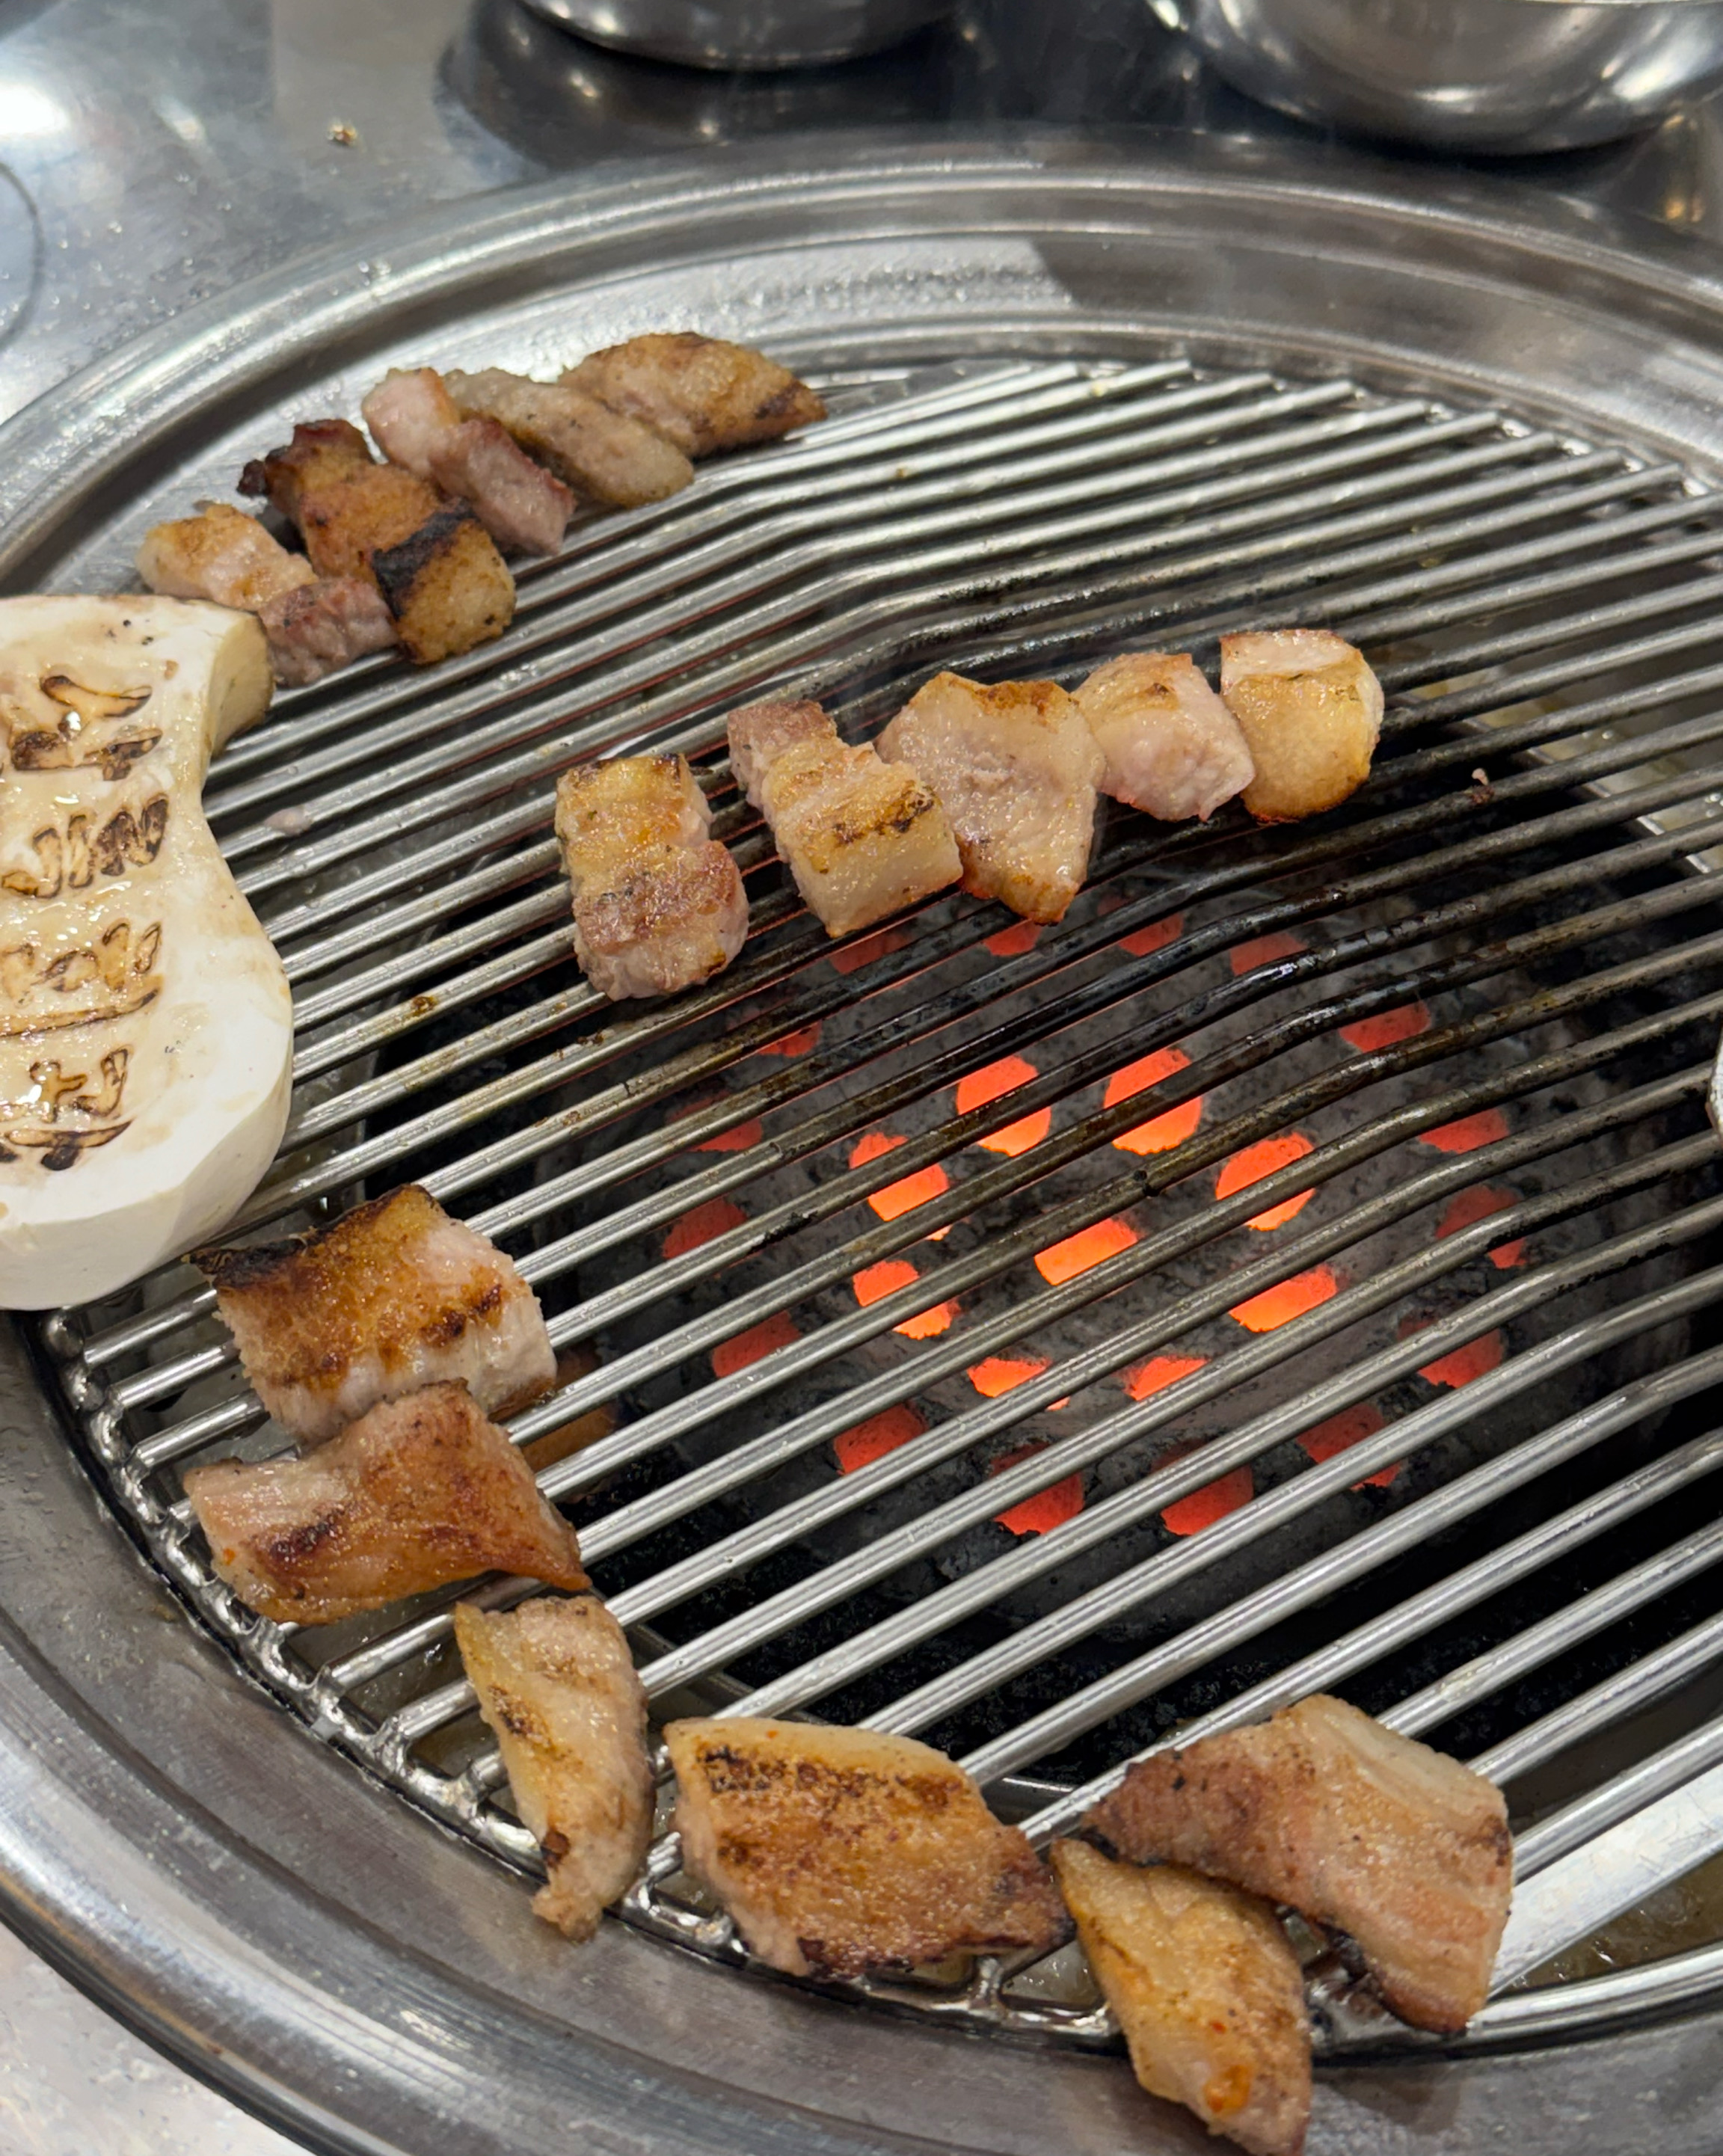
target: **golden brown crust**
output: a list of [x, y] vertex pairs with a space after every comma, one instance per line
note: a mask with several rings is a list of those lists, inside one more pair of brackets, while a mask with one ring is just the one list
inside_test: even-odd
[[1120, 1787], [1085, 1815], [1085, 1829], [1131, 1861], [1183, 1863], [1290, 1907], [1356, 1942], [1382, 2000], [1406, 2022], [1440, 2033], [1457, 2033], [1484, 2005], [1510, 1898], [1513, 1855], [1505, 1802], [1497, 1789], [1458, 1763], [1390, 1731], [1339, 1701], [1317, 1694], [1261, 1725], [1213, 1737], [1133, 1764]]
[[470, 508], [442, 507], [415, 527], [398, 544], [372, 547], [370, 557], [372, 571], [397, 625], [402, 646], [415, 662], [426, 665], [466, 651], [500, 635], [512, 619], [515, 600], [514, 581], [494, 542]]
[[1138, 2082], [1151, 2093], [1185, 2105], [1210, 2129], [1259, 2156], [1298, 2156], [1304, 2144], [1311, 2100], [1310, 2043], [1299, 1963], [1267, 1902], [1178, 1866], [1142, 1867], [1114, 1861], [1084, 1842], [1066, 1840], [1053, 1845], [1051, 1862], [1090, 1964], [1125, 2035]]
[[787, 369], [753, 349], [691, 332], [650, 333], [591, 355], [562, 376], [562, 384], [581, 389], [649, 425], [690, 458], [700, 458], [720, 449], [779, 438], [825, 417], [825, 406], [815, 393]]
[[675, 1722], [664, 1731], [679, 1785], [676, 1816], [685, 1862], [726, 1905], [754, 1953], [787, 1974], [855, 1975], [872, 1969], [911, 1967], [960, 1953], [1021, 1948], [1049, 1949], [1069, 1933], [1051, 1877], [1022, 1833], [995, 1820], [973, 1783], [952, 1762], [926, 1745], [864, 1730], [736, 1718]]
[[1261, 822], [1291, 821], [1330, 809], [1345, 801], [1369, 776], [1382, 712], [1382, 690], [1360, 652], [1330, 631], [1293, 630], [1248, 633], [1221, 639], [1223, 697], [1248, 741], [1255, 774], [1241, 795], [1245, 807]]

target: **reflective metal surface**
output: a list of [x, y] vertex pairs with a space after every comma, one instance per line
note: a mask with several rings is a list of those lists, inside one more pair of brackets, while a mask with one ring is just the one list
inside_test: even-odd
[[663, 60], [708, 69], [772, 69], [830, 64], [863, 56], [904, 39], [955, 8], [958, 0], [528, 0], [528, 4], [551, 20], [608, 46]]
[[1449, 150], [1525, 154], [1608, 141], [1653, 126], [1682, 100], [1706, 91], [1723, 75], [1723, 7], [1715, 0], [1153, 0], [1158, 15], [1177, 23], [1225, 79], [1250, 95], [1306, 121], [1332, 123], [1350, 131]]
[[[682, 308], [808, 358], [834, 348], [936, 357], [957, 342], [1050, 360], [1073, 344], [1145, 358], [1191, 342], [1212, 362], [1361, 372], [1384, 398], [1449, 394], [1469, 412], [1497, 398], [1588, 438], [1598, 486], [1637, 486], [1635, 460], [1676, 456], [1705, 483], [1723, 462], [1723, 301], [1676, 244], [1623, 254], [1595, 219], [1562, 213], [1504, 220], [1461, 187], [1326, 187], [1254, 151], [1153, 161], [1054, 141], [1011, 155], [941, 143], [942, 189], [925, 186], [927, 143], [920, 140], [811, 162], [791, 147], [665, 172], [656, 196], [627, 180], [572, 203], [560, 188], [428, 221], [245, 294], [90, 374], [54, 411], [26, 415], [1, 444], [0, 517], [9, 577], [80, 581], [112, 572], [149, 498], [200, 491], [230, 467], [263, 409], [316, 390], [346, 399], [387, 358], [469, 340], [484, 310], [505, 360], [550, 352], [577, 308], [584, 336]], [[115, 1563], [114, 1541], [14, 1362], [3, 1464], [13, 1498], [0, 1541], [0, 1604], [9, 1621], [0, 1711], [24, 1742], [0, 1757], [0, 1861], [16, 1917], [151, 2028], [331, 2148], [522, 2149], [577, 2131], [597, 2148], [870, 2149], [1188, 2145], [1178, 2122], [1146, 2109], [1111, 2061], [993, 2046], [982, 2073], [951, 2035], [864, 2016], [784, 1987], [745, 1984], [611, 1925], [583, 1956], [536, 1932], [515, 1884], [417, 1821], [316, 1743], [300, 1738], [160, 1601], [155, 1575]], [[1598, 2156], [1644, 2145], [1623, 2087], [1658, 2089], [1660, 2148], [1709, 2148], [1715, 2030], [1704, 2017], [1597, 2050], [1344, 2069], [1324, 2082], [1316, 2148], [1473, 2149], [1505, 2133], [1533, 2147], [1554, 2123]], [[334, 833], [334, 911], [360, 903], [364, 877], [396, 874]], [[1611, 1980], [1608, 2008], [1682, 1990], [1680, 1971]], [[1547, 2025], [1547, 2000], [1491, 2010], [1495, 2030]], [[46, 1844], [33, 1823], [51, 1811], [64, 1830]]]

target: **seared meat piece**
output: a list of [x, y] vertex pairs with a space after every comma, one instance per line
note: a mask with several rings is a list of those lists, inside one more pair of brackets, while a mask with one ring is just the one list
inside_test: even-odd
[[1102, 791], [1165, 821], [1208, 816], [1252, 782], [1255, 772], [1241, 727], [1187, 654], [1129, 653], [1104, 662], [1074, 691], [1074, 700], [1105, 758]]
[[946, 814], [926, 784], [906, 764], [885, 764], [874, 748], [846, 747], [820, 706], [760, 704], [732, 714], [728, 723], [732, 767], [765, 813], [778, 850], [806, 903], [833, 937], [849, 935], [956, 881], [962, 868]]
[[1136, 2078], [1150, 2093], [1186, 2105], [1213, 2133], [1223, 2134], [1256, 2156], [1300, 2156], [1311, 2101], [1310, 2044], [1299, 1963], [1267, 1902], [1174, 1864], [1141, 1867], [1113, 1861], [1083, 1841], [1062, 1840], [1050, 1851], [1053, 1867], [1092, 1971], [1125, 2034]]
[[742, 947], [748, 928], [747, 901], [740, 872], [727, 850], [708, 835], [711, 812], [685, 757], [622, 757], [567, 771], [557, 785], [556, 828], [573, 894], [574, 947], [582, 970], [594, 987], [613, 999], [670, 994], [723, 970]]
[[1120, 1788], [1087, 1814], [1084, 1826], [1131, 1861], [1184, 1863], [1297, 1910], [1356, 1942], [1384, 2003], [1405, 2022], [1441, 2033], [1457, 2033], [1483, 2005], [1509, 1907], [1513, 1859], [1504, 1799], [1494, 1786], [1457, 1762], [1392, 1732], [1341, 1701], [1318, 1694], [1278, 1714], [1264, 1725], [1216, 1736], [1133, 1764]]
[[718, 450], [781, 437], [825, 417], [825, 407], [817, 394], [786, 369], [752, 349], [690, 332], [646, 334], [588, 357], [565, 372], [561, 380], [645, 423], [692, 459]]
[[444, 377], [446, 388], [464, 415], [490, 418], [503, 426], [519, 445], [586, 500], [607, 506], [633, 507], [664, 499], [690, 485], [695, 474], [688, 458], [649, 428], [576, 388], [541, 382], [496, 367], [469, 373], [453, 370]]
[[727, 1718], [678, 1721], [664, 1732], [679, 1786], [675, 1816], [686, 1867], [725, 1904], [752, 1953], [788, 1974], [846, 1974], [936, 1962], [957, 1952], [1054, 1947], [1069, 1933], [1049, 1875], [1021, 1832], [995, 1820], [971, 1779], [945, 1756], [917, 1742], [858, 1728]]
[[398, 1398], [435, 1382], [463, 1381], [486, 1413], [509, 1414], [550, 1388], [556, 1362], [537, 1301], [508, 1257], [477, 1231], [451, 1218], [423, 1188], [408, 1186], [357, 1207], [322, 1232], [293, 1242], [192, 1254], [217, 1289], [218, 1312], [233, 1335], [245, 1372], [263, 1404], [282, 1427], [306, 1445], [322, 1444], [379, 1401]]
[[603, 1910], [625, 1892], [644, 1866], [654, 1816], [654, 1777], [647, 1748], [647, 1703], [623, 1631], [598, 1596], [534, 1599], [506, 1613], [490, 1614], [464, 1602], [454, 1611], [455, 1637], [485, 1720], [495, 1735], [520, 1817], [544, 1851], [549, 1881], [534, 1899], [536, 1913], [578, 1941], [592, 1936]]
[[909, 762], [932, 788], [951, 822], [963, 865], [963, 888], [980, 896], [998, 899], [1024, 917], [1046, 924], [1059, 921], [1085, 880], [1093, 839], [1097, 793], [1105, 761], [1078, 706], [1062, 688], [1050, 682], [1008, 682], [988, 687], [945, 671], [924, 685], [888, 726], [879, 747], [889, 761]]
[[316, 572], [306, 557], [289, 552], [258, 519], [223, 503], [200, 501], [195, 516], [156, 524], [146, 534], [136, 555], [138, 571], [150, 591], [179, 598], [206, 599], [243, 611], [259, 613], [266, 603], [315, 581]]
[[297, 424], [290, 444], [247, 465], [239, 482], [242, 492], [264, 495], [301, 531], [313, 567], [326, 578], [358, 577], [375, 583], [397, 624], [402, 645], [416, 662], [427, 663], [464, 651], [500, 634], [513, 617], [515, 593], [512, 578], [489, 535], [469, 510], [446, 503], [427, 481], [396, 466], [377, 465], [358, 430], [342, 420]]
[[187, 1471], [184, 1490], [209, 1544], [215, 1570], [249, 1607], [277, 1623], [331, 1623], [398, 1599], [493, 1570], [524, 1574], [572, 1592], [587, 1587], [574, 1531], [540, 1496], [531, 1469], [502, 1430], [486, 1419], [463, 1385], [439, 1384], [374, 1408], [310, 1458], [249, 1463], [230, 1460]]
[[759, 702], [732, 713], [728, 721], [728, 737], [732, 773], [750, 803], [758, 809], [763, 806], [762, 787], [766, 773], [779, 753], [800, 742], [813, 741], [828, 745], [838, 739], [835, 726], [818, 702], [803, 701], [790, 702]]
[[1368, 777], [1384, 710], [1382, 687], [1359, 651], [1328, 630], [1288, 630], [1246, 634], [1221, 638], [1221, 693], [1248, 741], [1256, 774], [1244, 793], [1244, 806], [1262, 822], [1291, 821], [1336, 806]]
[[274, 678], [285, 686], [311, 684], [369, 653], [393, 646], [398, 640], [397, 625], [377, 586], [359, 578], [316, 578], [282, 593], [258, 609], [268, 638]]
[[470, 505], [498, 546], [551, 554], [561, 545], [574, 501], [570, 489], [524, 451], [497, 419], [483, 417], [464, 418], [436, 370], [392, 370], [362, 401], [362, 410], [370, 430], [388, 459]]

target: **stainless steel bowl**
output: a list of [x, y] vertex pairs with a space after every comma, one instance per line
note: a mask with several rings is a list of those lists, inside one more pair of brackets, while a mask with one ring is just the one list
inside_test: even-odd
[[882, 49], [952, 12], [957, 0], [527, 0], [541, 15], [600, 44], [628, 52], [703, 68], [765, 70], [839, 61]]
[[1158, 18], [1177, 24], [1233, 86], [1293, 116], [1356, 132], [1451, 150], [1505, 153], [1548, 151], [1606, 141], [1645, 127], [1723, 79], [1723, 5], [1713, 0], [1149, 0]]

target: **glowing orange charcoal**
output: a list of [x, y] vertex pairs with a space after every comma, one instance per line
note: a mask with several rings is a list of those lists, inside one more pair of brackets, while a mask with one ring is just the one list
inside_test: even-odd
[[1185, 1537], [1203, 1531], [1250, 1501], [1254, 1492], [1254, 1474], [1248, 1464], [1231, 1471], [1165, 1507], [1160, 1514], [1164, 1526], [1176, 1536]]
[[886, 955], [906, 947], [911, 940], [909, 930], [900, 927], [882, 929], [844, 950], [828, 954], [833, 968], [846, 976]]
[[1126, 1223], [1115, 1218], [1097, 1223], [1038, 1253], [1034, 1261], [1037, 1269], [1049, 1283], [1056, 1286], [1098, 1265], [1137, 1243], [1139, 1236]]
[[[951, 1184], [944, 1168], [934, 1163], [872, 1194], [867, 1201], [882, 1220], [890, 1221], [944, 1194]], [[904, 1137], [879, 1132], [867, 1132], [851, 1149], [849, 1163], [852, 1168], [865, 1167], [908, 1142]]]
[[[1047, 1533], [1082, 1512], [1084, 1501], [1081, 1474], [1078, 1473], [1028, 1497], [997, 1516], [997, 1522], [1016, 1536]], [[1046, 1449], [1041, 1444], [1033, 1444], [1008, 1453], [990, 1464], [988, 1473], [995, 1476]]]
[[810, 1053], [819, 1043], [823, 1021], [817, 1019], [805, 1026], [788, 1033], [762, 1047], [757, 1052], [764, 1055], [792, 1057]]
[[[1365, 1402], [1347, 1409], [1302, 1434], [1297, 1441], [1313, 1462], [1318, 1465], [1376, 1435], [1387, 1427], [1386, 1419], [1373, 1403]], [[1389, 1486], [1403, 1470], [1404, 1461], [1393, 1463], [1351, 1486], [1353, 1489]]]
[[1369, 1054], [1382, 1050], [1428, 1031], [1431, 1023], [1430, 1014], [1421, 1001], [1414, 1001], [1340, 1028], [1341, 1038], [1359, 1054]]
[[987, 1398], [997, 1398], [1041, 1373], [1049, 1366], [1046, 1358], [1032, 1356], [1026, 1358], [992, 1357], [967, 1369], [967, 1375], [977, 1391]]
[[1139, 1402], [1162, 1391], [1182, 1378], [1206, 1367], [1207, 1357], [1157, 1356], [1128, 1369], [1123, 1374], [1123, 1384], [1130, 1398]]
[[[1035, 1067], [1022, 1056], [1012, 1055], [964, 1077], [956, 1087], [955, 1103], [959, 1114], [978, 1109], [1032, 1081], [1038, 1075]], [[1013, 1158], [1031, 1149], [1047, 1136], [1052, 1121], [1051, 1107], [1045, 1107], [975, 1141], [981, 1148]]]
[[1433, 1384], [1459, 1389], [1500, 1366], [1505, 1352], [1500, 1331], [1493, 1331], [1455, 1349], [1419, 1368], [1418, 1374]]
[[905, 1404], [886, 1409], [839, 1435], [833, 1440], [833, 1450], [841, 1472], [851, 1475], [925, 1433], [926, 1425], [914, 1408]]
[[1502, 1140], [1508, 1135], [1508, 1124], [1500, 1110], [1492, 1107], [1421, 1134], [1419, 1142], [1445, 1153], [1461, 1154]]
[[[1315, 1149], [1310, 1141], [1296, 1132], [1290, 1132], [1262, 1140], [1231, 1156], [1220, 1168], [1214, 1195], [1221, 1200], [1309, 1155]], [[1307, 1189], [1280, 1202], [1247, 1221], [1252, 1229], [1269, 1230], [1295, 1218], [1315, 1194]]]
[[[1436, 1240], [1442, 1240], [1514, 1205], [1518, 1200], [1513, 1191], [1479, 1184], [1459, 1192], [1450, 1202], [1436, 1229]], [[1490, 1250], [1490, 1261], [1500, 1270], [1509, 1270], [1525, 1262], [1525, 1239], [1517, 1237]]]
[[[722, 1152], [743, 1151], [762, 1142], [762, 1128], [760, 1119], [756, 1116], [720, 1131], [696, 1143], [693, 1149]], [[675, 1109], [666, 1121], [672, 1125], [717, 1105], [724, 1096], [720, 1095]]]
[[1024, 954], [1035, 947], [1040, 932], [1039, 924], [1028, 921], [1021, 921], [985, 939], [985, 947], [993, 954], [1003, 957]]
[[749, 1216], [731, 1200], [720, 1197], [705, 1201], [682, 1215], [671, 1227], [662, 1245], [663, 1255], [668, 1260], [678, 1258], [744, 1224]]
[[797, 1328], [787, 1312], [780, 1312], [716, 1347], [711, 1353], [711, 1362], [715, 1375], [721, 1378], [736, 1373], [769, 1354], [792, 1343], [800, 1337]]
[[[891, 1258], [862, 1270], [852, 1276], [852, 1287], [859, 1303], [864, 1307], [913, 1284], [920, 1276], [914, 1265], [905, 1260]], [[941, 1303], [899, 1324], [894, 1330], [905, 1337], [917, 1339], [936, 1337], [948, 1329], [960, 1311], [955, 1301]]]
[[[1171, 1151], [1190, 1137], [1199, 1126], [1203, 1111], [1203, 1096], [1198, 1096], [1123, 1133], [1112, 1141], [1115, 1148], [1139, 1155]], [[1104, 1096], [1103, 1106], [1111, 1108], [1189, 1067], [1189, 1058], [1176, 1046], [1156, 1051], [1126, 1066], [1110, 1078]]]
[[1264, 1290], [1231, 1309], [1230, 1315], [1251, 1332], [1261, 1333], [1274, 1330], [1321, 1305], [1338, 1292], [1340, 1282], [1333, 1270], [1326, 1263]]
[[1183, 932], [1183, 916], [1177, 912], [1136, 931], [1121, 939], [1120, 948], [1131, 956], [1141, 957], [1149, 955], [1177, 940]]
[[1243, 942], [1233, 947], [1228, 956], [1234, 976], [1241, 976], [1256, 968], [1300, 954], [1310, 947], [1301, 937], [1290, 931], [1277, 931]]

